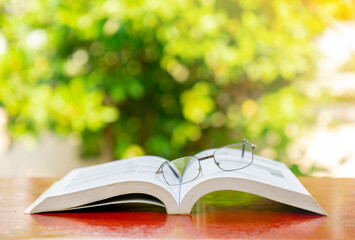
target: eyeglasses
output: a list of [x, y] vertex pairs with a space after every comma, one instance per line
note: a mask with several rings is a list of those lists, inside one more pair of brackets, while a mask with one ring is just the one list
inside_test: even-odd
[[212, 158], [213, 158], [214, 162], [221, 170], [226, 171], [234, 171], [242, 169], [247, 167], [252, 164], [253, 160], [253, 151], [257, 146], [252, 144], [245, 139], [241, 143], [229, 145], [217, 149], [210, 155], [202, 157], [190, 156], [184, 157], [170, 161], [167, 161], [162, 164], [161, 165], [156, 172], [156, 174], [162, 174], [166, 182], [170, 185], [175, 186], [183, 184], [190, 182], [194, 180], [200, 176], [202, 172], [200, 161], [206, 160]]

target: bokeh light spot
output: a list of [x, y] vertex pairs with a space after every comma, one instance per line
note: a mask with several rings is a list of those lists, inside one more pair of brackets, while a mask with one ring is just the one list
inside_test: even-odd
[[213, 114], [212, 117], [211, 122], [212, 120], [212, 126], [216, 127], [220, 127], [224, 125], [226, 121], [226, 118], [224, 114], [220, 112], [217, 112]]
[[258, 107], [257, 103], [254, 100], [250, 99], [246, 99], [242, 104], [241, 108], [242, 114], [246, 117], [250, 117], [254, 116], [257, 112], [258, 111]]
[[86, 50], [80, 49], [76, 51], [73, 55], [73, 60], [76, 65], [82, 66], [87, 63], [87, 62], [89, 58], [88, 52]]
[[120, 24], [118, 20], [113, 18], [111, 18], [107, 20], [105, 24], [104, 23], [103, 31], [106, 35], [110, 36], [116, 33], [120, 26]]
[[5, 37], [0, 33], [0, 56], [6, 53], [8, 47], [8, 43]]
[[26, 46], [32, 49], [38, 49], [40, 48], [46, 43], [47, 39], [47, 34], [45, 30], [41, 29], [36, 29], [28, 34], [26, 38]]
[[145, 154], [145, 152], [143, 148], [141, 146], [137, 145], [130, 145], [126, 150], [124, 154], [123, 153], [123, 158], [131, 158], [141, 156]]

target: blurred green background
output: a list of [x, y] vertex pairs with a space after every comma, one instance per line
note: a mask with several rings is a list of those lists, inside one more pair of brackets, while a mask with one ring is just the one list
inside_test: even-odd
[[7, 132], [13, 142], [29, 139], [38, 139], [45, 132], [54, 132], [60, 136], [80, 142], [82, 158], [97, 156], [104, 152], [108, 153], [108, 160], [125, 158], [148, 154], [161, 156], [170, 159], [193, 154], [201, 150], [238, 142], [245, 138], [258, 146], [258, 154], [285, 162], [295, 174], [302, 175], [327, 170], [315, 164], [301, 170], [298, 162], [291, 161], [289, 148], [298, 139], [310, 131], [317, 118], [317, 111], [320, 107], [339, 100], [328, 93], [308, 86], [316, 80], [319, 55], [313, 40], [335, 21], [354, 19], [354, 1], [321, 0], [248, 0], [198, 1], [156, 0], [152, 1], [84, 0], [70, 1], [48, 0], [0, 1], [0, 106], [5, 110], [7, 118]]

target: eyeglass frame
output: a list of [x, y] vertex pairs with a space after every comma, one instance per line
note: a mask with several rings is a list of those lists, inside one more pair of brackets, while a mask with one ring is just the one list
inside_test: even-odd
[[[158, 169], [155, 173], [156, 175], [161, 174], [162, 174], [164, 179], [167, 184], [173, 186], [177, 186], [185, 184], [191, 182], [195, 180], [202, 174], [201, 161], [213, 158], [215, 165], [220, 169], [227, 172], [240, 170], [245, 168], [249, 166], [253, 163], [254, 158], [254, 154], [253, 151], [257, 146], [253, 144], [251, 144], [247, 139], [243, 139], [241, 143], [232, 144], [223, 146], [224, 147], [217, 148], [211, 155], [205, 156], [200, 158], [196, 156], [190, 156], [182, 157], [182, 158], [186, 158], [190, 157], [191, 158], [195, 158], [198, 160], [199, 168], [199, 174], [193, 179], [183, 183], [175, 184], [171, 184], [166, 180], [165, 175], [163, 171], [163, 167], [168, 164], [168, 166], [172, 171], [177, 178], [181, 179], [173, 168], [169, 165], [170, 161], [166, 161], [160, 165]], [[243, 145], [242, 153], [242, 157], [244, 157], [245, 145], [246, 144], [250, 147], [252, 156], [251, 155], [251, 160], [249, 164], [243, 167], [235, 169], [231, 169], [227, 170], [220, 167], [220, 163], [217, 162], [215, 158], [215, 153], [221, 149], [224, 148], [231, 147], [229, 146]], [[174, 161], [181, 158], [177, 158], [178, 159], [171, 160]]]

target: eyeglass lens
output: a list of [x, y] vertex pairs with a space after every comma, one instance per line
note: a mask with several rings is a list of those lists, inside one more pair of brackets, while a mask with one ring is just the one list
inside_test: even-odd
[[200, 172], [200, 165], [199, 160], [195, 157], [190, 156], [192, 157], [185, 157], [181, 158], [168, 162], [164, 165], [162, 169], [164, 177], [167, 183], [171, 185], [178, 185], [186, 183], [191, 181], [197, 178]]
[[[253, 155], [252, 150], [249, 144], [245, 143], [230, 145], [218, 149], [214, 152], [213, 157], [215, 162], [220, 169], [227, 171], [231, 171], [240, 169], [244, 168], [248, 166], [252, 163], [253, 159]], [[166, 163], [162, 168], [163, 175], [166, 181], [170, 185], [178, 185], [186, 183], [191, 181], [195, 179], [199, 176], [200, 172], [200, 164], [199, 159], [193, 156], [190, 156], [177, 159]]]
[[253, 159], [253, 155], [252, 150], [249, 144], [243, 143], [242, 144], [228, 145], [230, 146], [223, 147], [215, 151], [214, 156], [215, 161], [218, 166], [223, 170], [224, 170], [228, 171], [241, 169], [246, 167], [251, 164]]

